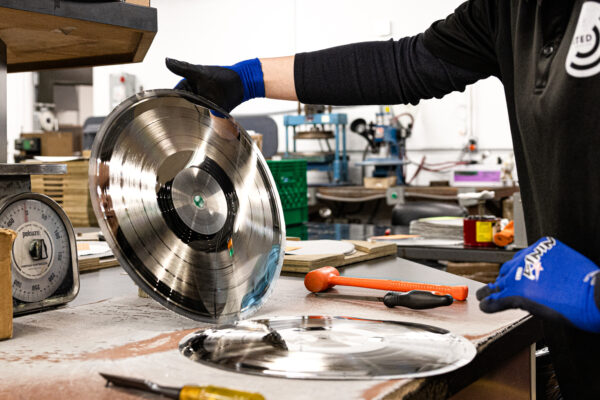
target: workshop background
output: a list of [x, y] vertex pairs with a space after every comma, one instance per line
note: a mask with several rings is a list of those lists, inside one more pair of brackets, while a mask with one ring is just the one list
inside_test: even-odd
[[[412, 0], [408, 1], [378, 0], [369, 1], [263, 0], [249, 2], [241, 0], [207, 0], [197, 1], [175, 0], [153, 0], [151, 6], [157, 8], [159, 30], [143, 62], [137, 63], [93, 68], [93, 85], [57, 85], [64, 93], [54, 96], [58, 99], [75, 96], [77, 106], [56, 104], [59, 125], [81, 125], [88, 116], [105, 116], [128, 94], [119, 85], [111, 84], [111, 77], [124, 76], [131, 90], [173, 87], [180, 80], [163, 66], [165, 56], [199, 64], [230, 65], [249, 58], [282, 56], [360, 41], [397, 39], [422, 32], [435, 20], [444, 18], [460, 4], [462, 0]], [[477, 140], [478, 152], [472, 156], [486, 164], [498, 164], [498, 158], [511, 162], [512, 148], [505, 102], [500, 81], [490, 77], [471, 86], [463, 93], [456, 92], [443, 98], [422, 101], [416, 106], [393, 106], [394, 113], [408, 111], [416, 117], [413, 132], [407, 143], [408, 158], [416, 164], [407, 167], [407, 177], [412, 177], [423, 155], [429, 163], [459, 160], [470, 139]], [[40, 82], [36, 72], [8, 74], [8, 130], [9, 160], [14, 153], [12, 146], [21, 133], [32, 131], [36, 86]], [[269, 115], [278, 123], [279, 151], [283, 151], [285, 143], [284, 115], [297, 113], [297, 104], [293, 102], [263, 99], [258, 99], [243, 104], [234, 110], [233, 115]], [[367, 141], [347, 129], [348, 148], [350, 157], [349, 178], [352, 183], [361, 184], [361, 168], [353, 164], [361, 159]], [[334, 108], [335, 112], [347, 113], [349, 123], [358, 117], [372, 122], [379, 108], [375, 106]], [[421, 171], [412, 184], [428, 185], [431, 180], [449, 180], [449, 171], [437, 173]], [[309, 170], [308, 184], [327, 183], [327, 173]], [[317, 141], [298, 141], [298, 151], [320, 151]]]
[[[421, 101], [417, 106], [303, 107], [296, 102], [256, 99], [234, 109], [238, 125], [172, 89], [180, 79], [165, 67], [165, 56], [203, 65], [230, 65], [246, 59], [286, 56], [355, 42], [398, 39], [425, 31], [433, 22], [450, 14], [463, 0], [280, 1], [202, 0], [29, 0], [0, 0], [0, 95], [7, 78], [8, 163], [0, 163], [0, 336], [0, 398], [48, 398], [131, 399], [139, 389], [184, 397], [186, 391], [206, 390], [250, 399], [361, 398], [533, 399], [557, 391], [548, 349], [542, 341], [539, 321], [520, 309], [490, 315], [481, 310], [475, 292], [497, 279], [501, 265], [528, 246], [503, 91], [498, 79], [488, 79], [440, 99]], [[272, 118], [276, 127], [277, 149], [266, 151], [274, 141], [263, 128], [250, 128], [251, 117]], [[331, 149], [345, 136], [349, 159]], [[0, 143], [4, 143], [2, 105], [0, 101]], [[234, 328], [215, 325], [239, 321]], [[298, 148], [291, 152], [294, 133]]]

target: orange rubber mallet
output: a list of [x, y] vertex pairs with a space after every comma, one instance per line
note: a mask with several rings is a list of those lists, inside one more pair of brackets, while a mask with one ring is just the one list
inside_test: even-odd
[[411, 282], [377, 279], [372, 279], [345, 277], [340, 276], [338, 270], [333, 267], [327, 266], [311, 271], [305, 276], [304, 283], [306, 288], [313, 293], [321, 292], [330, 288], [336, 285], [361, 287], [391, 291], [407, 292], [413, 290], [422, 290], [451, 295], [455, 300], [465, 300], [468, 295], [468, 286], [449, 286]]

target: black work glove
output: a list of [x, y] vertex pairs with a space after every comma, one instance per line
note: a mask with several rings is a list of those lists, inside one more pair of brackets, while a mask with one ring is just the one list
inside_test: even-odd
[[194, 65], [166, 57], [166, 66], [172, 72], [184, 78], [176, 85], [175, 89], [187, 91], [197, 94], [218, 105], [229, 112], [244, 101], [257, 97], [264, 97], [265, 93], [261, 64], [258, 58], [241, 62], [229, 67]]

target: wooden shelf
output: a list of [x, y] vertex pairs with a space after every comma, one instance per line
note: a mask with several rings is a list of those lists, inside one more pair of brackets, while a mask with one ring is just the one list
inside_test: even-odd
[[0, 0], [0, 39], [7, 45], [7, 72], [17, 72], [56, 68], [81, 67], [138, 62], [143, 60], [157, 31], [157, 12], [155, 8], [139, 6], [121, 2], [78, 2], [59, 0]]

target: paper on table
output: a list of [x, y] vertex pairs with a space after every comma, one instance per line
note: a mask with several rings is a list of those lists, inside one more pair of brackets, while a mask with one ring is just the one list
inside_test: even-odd
[[107, 242], [101, 241], [78, 241], [77, 244], [78, 256], [80, 257], [94, 255], [108, 255], [112, 254], [111, 250]]
[[80, 156], [34, 156], [35, 161], [48, 162], [64, 162], [81, 160], [85, 160], [86, 159]]

